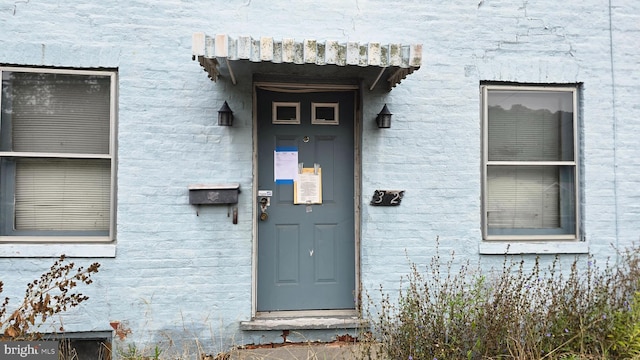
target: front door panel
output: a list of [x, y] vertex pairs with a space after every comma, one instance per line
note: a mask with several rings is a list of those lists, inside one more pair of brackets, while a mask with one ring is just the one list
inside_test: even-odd
[[[258, 266], [257, 311], [264, 311], [353, 309], [355, 285], [354, 183], [354, 91], [295, 93], [270, 91], [257, 89], [258, 150], [258, 190], [272, 190], [272, 196], [266, 209], [268, 217], [258, 221]], [[294, 205], [294, 185], [286, 181], [274, 182], [274, 153], [276, 149], [297, 150], [298, 160], [306, 168], [313, 168], [316, 163], [321, 170], [322, 186], [322, 205]], [[298, 117], [299, 121], [277, 120], [281, 115], [273, 117], [274, 102], [278, 104], [299, 104], [299, 116], [292, 112], [292, 118]], [[312, 124], [312, 110], [316, 115], [316, 120]], [[336, 116], [331, 115], [333, 105]], [[313, 108], [319, 104], [321, 109]]]

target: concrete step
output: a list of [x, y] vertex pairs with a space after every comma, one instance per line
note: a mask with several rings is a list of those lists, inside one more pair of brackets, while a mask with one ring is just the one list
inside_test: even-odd
[[378, 359], [373, 356], [369, 358], [364, 355], [365, 346], [357, 343], [334, 342], [332, 343], [306, 343], [280, 344], [251, 348], [235, 349], [229, 352], [228, 357], [223, 360], [360, 360], [369, 359], [373, 360]]

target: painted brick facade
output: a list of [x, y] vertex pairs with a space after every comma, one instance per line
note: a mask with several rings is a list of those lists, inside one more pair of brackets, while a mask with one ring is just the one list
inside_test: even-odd
[[[614, 255], [611, 245], [626, 246], [638, 240], [640, 232], [639, 82], [640, 3], [629, 1], [521, 1], [499, 0], [457, 1], [216, 1], [79, 1], [70, 2], [6, 1], [0, 5], [0, 65], [118, 69], [117, 228], [116, 256], [97, 259], [103, 265], [94, 284], [85, 290], [92, 300], [60, 319], [67, 331], [109, 331], [111, 320], [123, 321], [133, 330], [126, 341], [149, 345], [169, 338], [190, 343], [197, 338], [208, 352], [217, 352], [233, 344], [281, 342], [280, 331], [239, 331], [239, 322], [250, 320], [252, 309], [253, 187], [252, 74], [240, 73], [236, 86], [224, 78], [214, 84], [191, 57], [191, 37], [194, 32], [348, 41], [423, 43], [422, 67], [389, 92], [363, 90], [361, 233], [360, 283], [365, 291], [397, 288], [400, 277], [408, 272], [407, 256], [418, 263], [427, 263], [439, 242], [440, 250], [490, 266], [502, 262], [502, 256], [480, 254], [481, 232], [481, 157], [480, 82], [485, 81], [543, 84], [580, 83], [581, 219], [589, 253], [602, 260]], [[49, 267], [53, 258], [9, 256], [0, 257], [0, 277], [5, 283], [4, 295], [16, 300], [23, 294], [23, 286]], [[187, 186], [193, 183], [241, 183], [237, 225], [232, 223], [227, 206], [196, 208], [188, 203]], [[369, 207], [374, 189], [405, 189], [405, 196], [400, 207]], [[234, 111], [235, 123], [231, 128], [216, 126], [217, 110], [226, 99]], [[391, 129], [380, 131], [373, 120], [386, 102], [394, 115]], [[307, 339], [331, 339], [339, 330], [304, 332]], [[95, 259], [82, 257], [75, 261], [85, 264]]]

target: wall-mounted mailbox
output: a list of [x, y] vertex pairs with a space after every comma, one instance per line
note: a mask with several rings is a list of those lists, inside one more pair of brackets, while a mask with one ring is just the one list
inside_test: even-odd
[[232, 183], [230, 184], [199, 184], [189, 185], [189, 203], [195, 205], [213, 205], [236, 204], [238, 201], [238, 195], [240, 191], [240, 183]]

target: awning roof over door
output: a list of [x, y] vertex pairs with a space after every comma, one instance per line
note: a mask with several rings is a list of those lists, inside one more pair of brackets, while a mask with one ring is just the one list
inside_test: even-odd
[[254, 63], [297, 64], [331, 65], [341, 67], [373, 67], [378, 69], [370, 80], [371, 91], [381, 79], [386, 82], [389, 90], [421, 66], [422, 56], [422, 44], [415, 44], [407, 45], [394, 43], [390, 44], [349, 42], [343, 43], [330, 40], [325, 41], [309, 40], [297, 41], [291, 38], [276, 40], [270, 37], [262, 37], [258, 40], [248, 36], [240, 36], [234, 39], [225, 34], [209, 36], [202, 32], [193, 33], [192, 42], [192, 56], [193, 60], [197, 59], [212, 80], [216, 81], [220, 75], [220, 65], [223, 61], [229, 70], [229, 75], [233, 83], [236, 83], [232, 62], [242, 60]]

